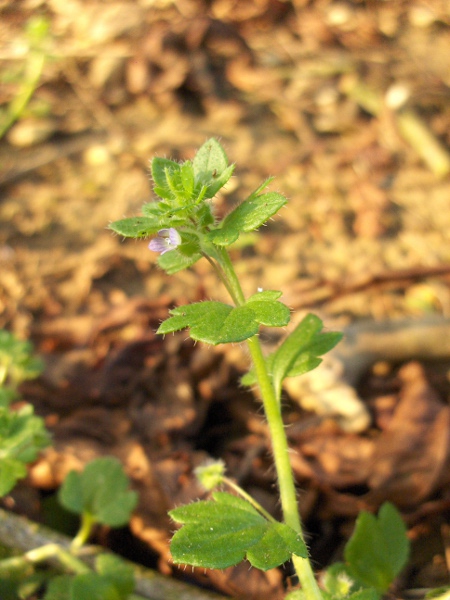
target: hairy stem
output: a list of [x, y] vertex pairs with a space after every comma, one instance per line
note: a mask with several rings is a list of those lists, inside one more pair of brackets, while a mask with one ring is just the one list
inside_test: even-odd
[[[303, 536], [302, 526], [298, 508], [294, 479], [289, 457], [289, 449], [280, 407], [267, 368], [258, 337], [254, 336], [247, 340], [248, 346], [255, 370], [265, 414], [270, 432], [284, 522]], [[293, 555], [293, 563], [305, 594], [308, 600], [322, 600], [322, 596], [314, 575], [309, 559]], [[227, 289], [237, 306], [245, 303], [245, 298], [228, 254], [225, 249], [221, 249], [219, 259], [223, 272], [227, 279]]]
[[228, 478], [223, 476], [222, 482], [232, 489], [248, 502], [262, 515], [270, 522], [275, 522], [276, 520], [250, 495], [238, 485]]

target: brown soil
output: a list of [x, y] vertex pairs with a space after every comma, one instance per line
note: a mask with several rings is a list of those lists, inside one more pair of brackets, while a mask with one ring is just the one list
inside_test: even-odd
[[[209, 456], [224, 458], [229, 473], [275, 515], [277, 510], [267, 433], [257, 399], [238, 384], [247, 362], [242, 347], [208, 348], [193, 344], [182, 334], [162, 339], [153, 333], [172, 305], [207, 298], [228, 300], [205, 263], [169, 278], [158, 269], [145, 241], [122, 241], [105, 229], [110, 221], [139, 214], [141, 205], [152, 198], [147, 162], [155, 155], [185, 160], [211, 135], [220, 139], [237, 173], [217, 201], [218, 213], [224, 213], [269, 176], [277, 176], [271, 187], [290, 197], [289, 205], [257, 236], [248, 236], [232, 253], [247, 295], [260, 288], [284, 290], [283, 301], [295, 310], [295, 319], [310, 309], [319, 313], [329, 328], [342, 328], [365, 319], [378, 323], [404, 318], [410, 327], [432, 314], [449, 330], [450, 300], [450, 10], [445, 0], [347, 1], [211, 0], [92, 2], [85, 0], [34, 2], [0, 2], [0, 32], [5, 41], [0, 66], [5, 83], [0, 98], [5, 107], [20, 93], [21, 69], [32, 54], [26, 45], [25, 24], [36, 13], [48, 19], [51, 31], [41, 47], [48, 56], [38, 85], [25, 110], [0, 143], [0, 326], [32, 340], [47, 364], [42, 378], [23, 387], [24, 399], [32, 401], [54, 435], [54, 445], [32, 469], [29, 480], [7, 499], [7, 505], [40, 519], [44, 497], [59, 486], [67, 472], [102, 454], [120, 457], [141, 498], [129, 530], [150, 549], [144, 560], [166, 572], [182, 576], [170, 562], [167, 539], [173, 527], [166, 510], [202, 495], [192, 470]], [[372, 422], [364, 431], [347, 433], [332, 419], [306, 409], [288, 392], [285, 407], [303, 516], [317, 570], [338, 559], [360, 508], [375, 510], [385, 500], [396, 502], [408, 524], [415, 551], [396, 593], [448, 583], [450, 487], [448, 352], [431, 358], [405, 348], [400, 362], [388, 352], [359, 380], [358, 391], [369, 407]], [[231, 595], [257, 599], [281, 597], [288, 572], [275, 570], [263, 575], [245, 565], [224, 571], [193, 574], [194, 579]], [[109, 534], [109, 543], [119, 549], [124, 542]]]

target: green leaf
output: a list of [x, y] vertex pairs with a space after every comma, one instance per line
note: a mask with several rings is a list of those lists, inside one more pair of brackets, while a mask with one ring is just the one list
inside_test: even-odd
[[322, 354], [332, 348], [340, 339], [341, 335], [335, 333], [331, 334], [320, 334], [323, 324], [321, 320], [316, 316], [312, 314], [308, 314], [272, 355], [271, 362], [271, 370], [275, 389], [278, 397], [280, 396], [282, 383], [286, 377], [302, 374], [315, 367], [322, 362], [318, 359], [318, 355]]
[[306, 558], [307, 551], [300, 535], [282, 523], [269, 522], [246, 501], [238, 497], [222, 492], [215, 492], [212, 500], [201, 501], [172, 510], [169, 514], [177, 522], [183, 524], [182, 528], [175, 533], [171, 543], [171, 551], [174, 562], [209, 568], [225, 568], [238, 563], [246, 557], [251, 563], [264, 571], [286, 562], [293, 553]]
[[[201, 341], [215, 345], [229, 341], [243, 341], [245, 334], [248, 338], [257, 331], [258, 327], [252, 320], [253, 313], [243, 315], [243, 319], [237, 321], [231, 315], [235, 309], [231, 306], [215, 301], [209, 301], [178, 307], [170, 311], [173, 316], [162, 323], [156, 333], [165, 334], [184, 329], [190, 328], [190, 337], [197, 341]], [[252, 321], [253, 327], [248, 331], [248, 317]]]
[[213, 198], [216, 194], [227, 182], [230, 178], [234, 169], [234, 165], [228, 166], [228, 160], [224, 150], [218, 141], [213, 138], [203, 144], [196, 154], [193, 162], [193, 166], [196, 182], [200, 185], [199, 193], [204, 199]]
[[43, 419], [34, 415], [34, 409], [31, 405], [27, 404], [18, 410], [11, 410], [8, 405], [0, 407], [0, 496], [5, 495], [13, 488], [17, 480], [25, 476], [27, 472], [25, 465], [35, 460], [40, 450], [44, 448], [50, 444], [50, 437], [45, 427]]
[[351, 571], [358, 580], [368, 587], [374, 588], [381, 594], [387, 591], [390, 585], [406, 563], [409, 555], [409, 541], [406, 534], [406, 528], [398, 511], [392, 503], [384, 503], [379, 511], [378, 518], [370, 513], [362, 511], [357, 518], [355, 531], [345, 547], [345, 558]]
[[133, 592], [135, 585], [134, 573], [132, 565], [127, 564], [117, 556], [110, 554], [99, 555], [96, 561], [96, 571], [113, 583], [119, 593], [121, 598], [126, 598]]
[[75, 576], [72, 582], [71, 591], [71, 600], [124, 600], [124, 596], [121, 595], [114, 584], [109, 578], [101, 576], [93, 572]]
[[172, 177], [180, 172], [181, 166], [177, 162], [164, 158], [158, 157], [154, 157], [151, 162], [151, 172], [154, 185], [154, 192], [160, 197], [171, 201], [175, 196], [173, 189], [173, 184]]
[[351, 594], [348, 598], [348, 600], [379, 600], [381, 596], [375, 589], [371, 588], [361, 588]]
[[197, 152], [193, 161], [193, 166], [196, 179], [201, 179], [206, 183], [215, 171], [218, 174], [222, 173], [228, 166], [228, 160], [225, 151], [219, 142], [215, 139], [211, 138], [202, 145]]
[[247, 551], [247, 560], [255, 567], [264, 571], [273, 568], [282, 564], [289, 560], [293, 554], [306, 558], [308, 556], [306, 547], [299, 534], [284, 523], [268, 523], [268, 527], [260, 541]]
[[279, 193], [273, 192], [269, 192], [261, 195], [257, 195], [253, 194], [226, 216], [217, 229], [211, 231], [208, 235], [209, 239], [216, 245], [227, 246], [237, 240], [241, 232], [249, 232], [257, 229], [279, 210], [281, 207], [287, 203], [287, 199]]
[[195, 253], [190, 256], [187, 256], [181, 253], [178, 249], [175, 249], [158, 256], [158, 265], [170, 275], [178, 272], [191, 266], [201, 259], [202, 255], [199, 253]]
[[13, 489], [19, 479], [24, 478], [27, 474], [27, 470], [23, 462], [7, 457], [1, 459], [0, 466], [0, 497], [4, 496]]
[[0, 330], [0, 386], [8, 384], [14, 391], [22, 381], [38, 377], [42, 371], [44, 366], [42, 360], [32, 355], [33, 347], [30, 342], [18, 339], [15, 335], [8, 331], [4, 330]]
[[126, 600], [133, 591], [135, 586], [133, 568], [118, 557], [113, 555], [100, 555], [96, 561], [96, 572], [87, 573], [74, 576], [66, 575], [55, 577], [49, 583], [44, 600]]
[[128, 523], [132, 511], [135, 507], [137, 502], [137, 493], [128, 490], [129, 482], [120, 462], [112, 457], [102, 457], [93, 461], [86, 466], [83, 472], [70, 471], [59, 491], [59, 500], [66, 509], [77, 514], [89, 513], [95, 522], [101, 523], [113, 527], [119, 527]]
[[1, 388], [0, 386], [0, 408], [8, 408], [13, 401], [18, 398], [18, 395], [16, 391], [10, 388]]
[[203, 198], [213, 198], [222, 187], [227, 183], [234, 171], [234, 165], [228, 166], [228, 160], [224, 150], [217, 140], [211, 138], [200, 147], [196, 155], [192, 164], [194, 169], [195, 179], [199, 188], [199, 196]]
[[234, 308], [221, 302], [209, 301], [178, 307], [170, 311], [171, 317], [162, 323], [156, 333], [163, 334], [171, 333], [190, 327], [190, 335], [192, 339], [215, 345], [221, 343], [240, 342], [254, 335], [258, 332], [260, 324], [271, 326], [279, 326], [286, 325], [290, 317], [289, 309], [280, 302], [267, 300], [261, 302], [253, 301], [245, 305]]
[[191, 198], [193, 194], [195, 181], [194, 173], [194, 169], [191, 161], [185, 161], [180, 168], [180, 178], [182, 186], [187, 198]]
[[249, 297], [247, 301], [247, 304], [251, 302], [258, 301], [258, 302], [263, 301], [270, 301], [277, 300], [282, 295], [282, 291], [272, 290], [265, 290], [256, 293]]
[[124, 237], [137, 238], [147, 237], [156, 233], [161, 229], [160, 221], [152, 217], [141, 216], [143, 217], [134, 217], [122, 219], [109, 224], [108, 228], [120, 235]]
[[52, 578], [48, 584], [46, 594], [45, 592], [44, 600], [72, 600], [72, 592], [71, 594], [73, 580], [73, 576], [67, 575], [55, 576], [57, 577]]
[[213, 174], [212, 178], [204, 194], [204, 198], [213, 198], [222, 187], [224, 187], [231, 177], [234, 171], [234, 165], [229, 165], [221, 174], [217, 175]]
[[280, 302], [266, 300], [260, 301], [254, 300], [246, 304], [247, 308], [253, 311], [256, 322], [264, 326], [271, 327], [284, 327], [289, 323], [290, 317], [290, 311], [288, 307]]

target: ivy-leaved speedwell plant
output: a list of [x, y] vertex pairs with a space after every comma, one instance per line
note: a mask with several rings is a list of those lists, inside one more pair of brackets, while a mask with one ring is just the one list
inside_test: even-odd
[[[148, 248], [159, 253], [158, 265], [170, 275], [190, 267], [203, 257], [208, 261], [229, 293], [231, 304], [211, 300], [175, 307], [158, 329], [158, 333], [166, 334], [189, 328], [191, 339], [214, 345], [246, 341], [252, 361], [251, 369], [242, 379], [243, 384], [258, 387], [270, 433], [283, 520], [279, 523], [243, 490], [225, 476], [223, 464], [215, 463], [200, 470], [198, 474], [205, 488], [212, 491], [211, 498], [176, 508], [169, 513], [181, 527], [174, 535], [170, 546], [174, 563], [221, 569], [238, 563], [245, 558], [255, 567], [265, 570], [278, 566], [291, 559], [301, 584], [301, 589], [293, 592], [293, 597], [311, 600], [334, 598], [377, 599], [404, 565], [406, 553], [402, 543], [393, 568], [386, 569], [382, 560], [373, 569], [373, 577], [361, 576], [361, 557], [348, 552], [345, 564], [329, 572], [321, 591], [314, 574], [303, 535], [281, 409], [282, 386], [284, 379], [306, 373], [319, 365], [322, 356], [333, 348], [342, 337], [340, 333], [324, 331], [322, 320], [309, 313], [273, 353], [264, 356], [258, 335], [260, 327], [285, 327], [290, 321], [290, 309], [280, 301], [282, 293], [276, 290], [259, 290], [246, 299], [227, 250], [243, 234], [259, 229], [288, 202], [281, 193], [266, 191], [271, 179], [267, 180], [222, 219], [216, 218], [213, 199], [230, 178], [234, 170], [218, 140], [210, 139], [202, 145], [193, 159], [180, 163], [164, 158], [154, 158], [151, 164], [154, 192], [160, 199], [143, 205], [142, 216], [123, 219], [110, 224], [109, 228], [121, 236], [135, 238], [152, 237]], [[374, 530], [373, 544], [390, 545], [389, 532], [366, 519], [356, 535], [356, 542]], [[406, 540], [401, 519], [394, 507], [387, 505], [388, 522]], [[225, 485], [232, 489], [233, 494], [213, 489]]]

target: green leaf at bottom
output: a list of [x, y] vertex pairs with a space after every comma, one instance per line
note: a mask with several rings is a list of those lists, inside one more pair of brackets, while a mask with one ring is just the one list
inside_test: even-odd
[[381, 593], [385, 592], [406, 563], [409, 553], [409, 541], [406, 535], [406, 529], [398, 510], [391, 503], [384, 503], [379, 512], [378, 517], [363, 510], [359, 515], [356, 522], [356, 528], [345, 549], [345, 558], [351, 571], [364, 585], [374, 588]]
[[201, 501], [172, 510], [169, 514], [177, 522], [183, 524], [182, 528], [174, 534], [171, 544], [172, 559], [176, 563], [187, 564], [200, 567], [221, 569], [237, 564], [246, 557], [253, 566], [263, 570], [268, 570], [286, 562], [294, 554], [307, 557], [307, 549], [299, 534], [283, 523], [271, 522], [266, 519], [246, 501], [238, 497], [222, 492], [217, 492], [212, 495], [214, 500]]

